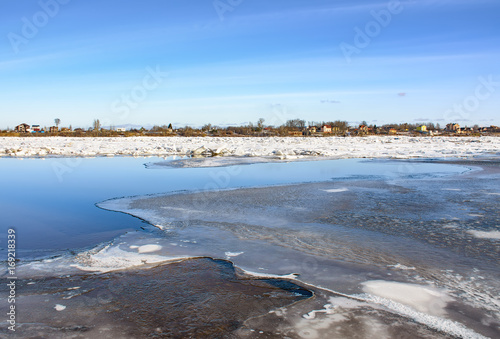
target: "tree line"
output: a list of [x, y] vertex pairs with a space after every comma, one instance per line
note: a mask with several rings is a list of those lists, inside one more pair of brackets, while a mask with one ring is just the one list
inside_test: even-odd
[[266, 125], [263, 117], [254, 122], [250, 122], [237, 126], [219, 126], [208, 123], [198, 128], [190, 126], [176, 127], [174, 128], [171, 123], [167, 125], [155, 125], [151, 128], [147, 129], [143, 127], [137, 128], [130, 128], [126, 130], [112, 126], [103, 126], [99, 119], [94, 119], [92, 123], [92, 127], [87, 129], [77, 128], [74, 131], [70, 124], [69, 129], [64, 127], [60, 129], [61, 120], [57, 118], [53, 120], [56, 126], [49, 129], [46, 128], [42, 129], [45, 135], [55, 135], [96, 136], [108, 136], [121, 135], [125, 136], [144, 135], [162, 135], [167, 136], [171, 135], [190, 136], [288, 136], [332, 134], [337, 135], [355, 135], [378, 134], [409, 132], [415, 132], [420, 126], [425, 125], [427, 131], [441, 131], [441, 125], [430, 122], [424, 124], [420, 123], [408, 123], [386, 124], [379, 126], [362, 121], [358, 126], [352, 126], [346, 121], [339, 120], [331, 121], [306, 121], [300, 118], [290, 119], [286, 121], [279, 126]]

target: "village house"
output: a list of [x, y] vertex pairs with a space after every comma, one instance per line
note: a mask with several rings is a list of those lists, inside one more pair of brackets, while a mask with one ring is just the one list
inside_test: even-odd
[[40, 125], [32, 125], [31, 128], [32, 132], [42, 132], [42, 127], [41, 129]]
[[493, 133], [499, 133], [500, 131], [500, 127], [492, 125], [486, 129], [488, 130], [486, 131]]
[[359, 125], [359, 132], [367, 133], [368, 131], [368, 127], [365, 125]]
[[459, 132], [460, 130], [460, 125], [456, 123], [451, 123], [446, 125], [446, 131], [453, 132]]
[[478, 131], [484, 133], [496, 133], [500, 132], [500, 127], [492, 125], [489, 127], [479, 127]]
[[57, 133], [59, 130], [57, 126], [52, 126], [50, 127], [49, 128], [49, 132], [52, 133]]
[[23, 123], [15, 127], [15, 131], [21, 133], [27, 133], [31, 132], [31, 130], [30, 125], [26, 124], [27, 123]]
[[420, 132], [427, 132], [427, 128], [426, 125], [422, 125], [418, 127], [417, 126], [417, 131]]
[[273, 132], [271, 127], [264, 127], [262, 131], [263, 135], [271, 135]]
[[329, 125], [323, 125], [321, 128], [321, 132], [323, 132], [325, 134], [332, 133], [332, 127]]

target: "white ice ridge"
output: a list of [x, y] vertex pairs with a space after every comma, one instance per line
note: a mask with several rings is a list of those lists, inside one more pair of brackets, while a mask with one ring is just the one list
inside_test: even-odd
[[356, 296], [365, 300], [382, 306], [392, 311], [405, 316], [435, 329], [459, 338], [485, 338], [485, 337], [457, 322], [441, 317], [446, 314], [445, 308], [448, 302], [453, 300], [445, 291], [429, 286], [393, 282], [377, 280], [379, 281], [368, 281], [363, 284], [363, 289], [367, 294]]
[[[418, 308], [426, 308], [424, 304], [429, 296], [433, 296], [432, 303], [437, 299], [436, 303], [437, 309], [431, 313], [439, 313], [444, 311], [444, 308], [448, 302], [453, 300], [445, 291], [431, 286], [411, 284], [377, 280], [363, 283], [363, 290], [368, 293], [353, 295], [348, 295], [329, 289], [304, 283], [304, 284], [336, 294], [338, 296], [329, 298], [329, 304], [325, 305], [323, 310], [315, 310], [303, 315], [304, 321], [315, 321], [317, 313], [324, 313], [328, 319], [323, 319], [319, 324], [320, 328], [325, 328], [329, 321], [339, 321], [343, 314], [338, 312], [341, 309], [355, 309], [364, 306], [368, 306], [377, 309], [384, 309], [403, 316], [434, 329], [451, 335], [458, 338], [471, 339], [487, 339], [485, 337], [468, 328], [461, 323], [420, 311], [412, 306], [418, 306]], [[417, 294], [416, 298], [412, 300], [412, 293]], [[410, 292], [410, 296], [405, 294]]]
[[292, 273], [285, 275], [269, 274], [263, 273], [259, 273], [245, 270], [240, 268], [245, 274], [256, 278], [261, 278], [286, 279], [295, 279], [300, 275], [296, 273]]
[[20, 137], [0, 137], [0, 156], [31, 157], [57, 156], [82, 157], [119, 155], [142, 156], [165, 156], [199, 154], [216, 154], [226, 156], [270, 156], [283, 159], [291, 159], [310, 156], [324, 156], [338, 158], [360, 158], [364, 157], [375, 158], [464, 157], [486, 154], [498, 154], [500, 147], [500, 137], [429, 137], [391, 136], [371, 136], [367, 137], [324, 137], [320, 138], [290, 137], [243, 137], [239, 138], [217, 137], [142, 137], [120, 138], [90, 138], [56, 137], [32, 138]]

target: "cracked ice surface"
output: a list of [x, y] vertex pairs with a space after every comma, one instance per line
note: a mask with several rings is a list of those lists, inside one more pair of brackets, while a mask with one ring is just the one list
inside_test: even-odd
[[338, 158], [396, 158], [467, 157], [488, 154], [497, 154], [500, 147], [500, 137], [428, 137], [390, 136], [370, 136], [368, 137], [324, 137], [320, 138], [254, 137], [231, 138], [225, 137], [160, 137], [98, 138], [46, 137], [42, 138], [0, 137], [0, 156], [31, 157], [59, 156], [82, 157], [123, 155], [132, 156], [216, 155], [227, 156], [258, 156], [291, 159], [318, 156]]

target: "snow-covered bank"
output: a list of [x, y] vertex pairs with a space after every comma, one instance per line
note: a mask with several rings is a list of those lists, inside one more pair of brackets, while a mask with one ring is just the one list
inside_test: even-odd
[[164, 137], [102, 138], [77, 138], [55, 137], [36, 138], [6, 137], [0, 138], [0, 156], [29, 157], [61, 156], [82, 157], [124, 155], [131, 156], [215, 155], [230, 156], [270, 156], [283, 159], [290, 159], [314, 156], [322, 156], [340, 158], [358, 158], [367, 157], [382, 158], [455, 157], [474, 156], [486, 154], [496, 154], [500, 152], [500, 137], [437, 137], [371, 136], [346, 138], [341, 137], [305, 138], [253, 138], [246, 137], [242, 138]]

